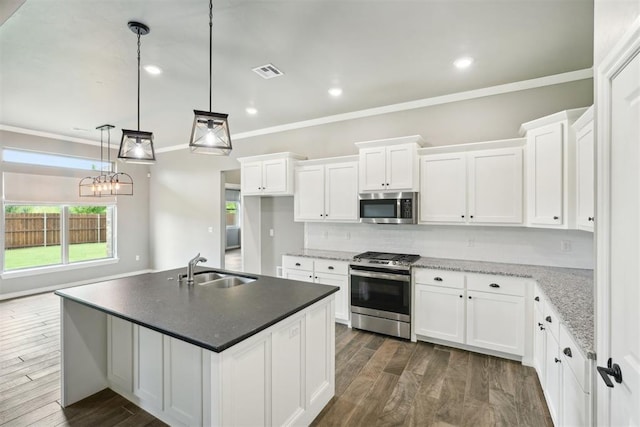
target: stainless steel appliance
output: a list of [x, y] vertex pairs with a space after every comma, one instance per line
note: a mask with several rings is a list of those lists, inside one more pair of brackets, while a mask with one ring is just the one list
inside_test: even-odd
[[365, 252], [354, 257], [350, 267], [351, 309], [351, 323], [352, 327], [403, 338], [410, 339], [411, 305], [411, 265], [421, 257], [417, 255], [371, 252]]
[[413, 224], [417, 223], [417, 193], [411, 192], [401, 192], [399, 193], [362, 193], [359, 195], [360, 211], [360, 222], [366, 223], [389, 224]]

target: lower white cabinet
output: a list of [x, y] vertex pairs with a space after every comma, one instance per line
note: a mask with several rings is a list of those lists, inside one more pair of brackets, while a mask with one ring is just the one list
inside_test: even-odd
[[545, 334], [545, 349], [546, 347], [545, 368], [544, 393], [551, 416], [555, 425], [559, 425], [560, 420], [559, 415], [561, 402], [562, 386], [562, 367], [557, 339], [548, 330]]
[[107, 315], [108, 377], [109, 387], [152, 414], [171, 425], [184, 426], [309, 425], [335, 394], [335, 310], [333, 297], [328, 297], [220, 353], [216, 353], [147, 328]]
[[[544, 318], [542, 308], [540, 307], [541, 301], [541, 297], [537, 294], [534, 299], [534, 305], [533, 314], [534, 318], [533, 333], [533, 365], [538, 375], [542, 387], [544, 388], [544, 384], [545, 372], [544, 372], [546, 352], [545, 339], [546, 339], [545, 332]], [[539, 299], [535, 302], [535, 298]]]
[[349, 286], [348, 263], [343, 261], [309, 258], [284, 255], [282, 259], [283, 273], [283, 277], [288, 279], [321, 284], [335, 286], [341, 288], [335, 295], [335, 316], [337, 322], [344, 323], [348, 323], [349, 319], [349, 305], [350, 291]]
[[464, 289], [454, 289], [443, 287], [417, 284], [415, 288], [416, 302], [418, 309], [416, 313], [416, 325], [415, 330], [417, 334], [427, 337], [436, 338], [458, 343], [465, 343], [465, 308]]

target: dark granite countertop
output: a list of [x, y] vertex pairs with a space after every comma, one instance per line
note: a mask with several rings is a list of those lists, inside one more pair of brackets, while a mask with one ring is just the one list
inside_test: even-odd
[[[586, 357], [595, 359], [594, 287], [593, 270], [491, 262], [425, 257], [421, 257], [413, 266], [417, 268], [427, 268], [485, 274], [492, 274], [527, 278], [535, 280], [546, 297], [562, 319], [567, 329], [572, 335]], [[288, 255], [337, 260], [350, 261], [356, 253], [324, 250], [302, 249], [300, 251], [287, 253]]]
[[[184, 273], [185, 268], [160, 272], [144, 274], [59, 290], [54, 293], [63, 297], [212, 351], [220, 352], [338, 291], [338, 287], [310, 283], [253, 274], [241, 274], [246, 276], [255, 277], [257, 281], [240, 286], [223, 289], [194, 285], [177, 284], [178, 275]], [[196, 271], [211, 270], [226, 273], [223, 270], [200, 267]]]

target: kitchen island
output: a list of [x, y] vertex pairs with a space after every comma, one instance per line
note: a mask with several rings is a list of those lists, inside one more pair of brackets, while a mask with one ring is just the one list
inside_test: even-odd
[[177, 279], [183, 268], [169, 271], [145, 274], [56, 291], [61, 298], [62, 364], [62, 406], [66, 407], [105, 388], [110, 388], [170, 425], [266, 425], [309, 424], [335, 394], [334, 292], [339, 288], [256, 275], [253, 282], [228, 288], [180, 284]]

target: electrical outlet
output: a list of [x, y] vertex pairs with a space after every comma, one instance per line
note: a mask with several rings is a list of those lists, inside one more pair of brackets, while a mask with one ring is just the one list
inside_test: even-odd
[[213, 227], [208, 227], [208, 231], [209, 233], [213, 233]]
[[140, 255], [136, 255], [135, 258], [136, 261], [139, 261], [140, 259]]
[[567, 240], [561, 240], [560, 245], [561, 252], [571, 252], [572, 250], [572, 245], [571, 241]]
[[274, 237], [274, 229], [269, 229], [269, 235], [270, 237]]
[[475, 247], [475, 240], [473, 239], [468, 239], [468, 247]]

